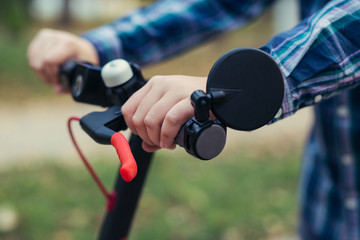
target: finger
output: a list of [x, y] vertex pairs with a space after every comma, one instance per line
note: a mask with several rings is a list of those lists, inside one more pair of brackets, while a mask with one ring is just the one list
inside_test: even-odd
[[74, 45], [70, 39], [64, 37], [64, 33], [59, 35], [59, 31], [48, 29], [42, 29], [34, 38], [29, 45], [28, 52], [28, 57], [32, 59], [37, 59], [41, 62], [47, 63], [48, 62], [52, 64], [58, 64], [66, 60], [70, 56], [74, 55], [75, 49]]
[[56, 84], [55, 87], [55, 92], [59, 94], [68, 93], [69, 93], [70, 89], [69, 91], [69, 88], [66, 87], [59, 83], [60, 84]]
[[[46, 83], [53, 85], [57, 83], [58, 65], [57, 67], [55, 62], [54, 64], [53, 61], [46, 56], [38, 52], [37, 56], [29, 56], [29, 64], [30, 66], [40, 78], [40, 79]], [[42, 51], [49, 53], [53, 50], [50, 46], [48, 49], [44, 47]]]
[[55, 86], [59, 82], [58, 79], [58, 67], [52, 64], [47, 63], [44, 67], [43, 66], [42, 72], [46, 79], [46, 82], [51, 85]]
[[47, 34], [46, 31], [39, 31], [39, 32], [34, 38], [29, 45], [27, 53], [27, 57], [29, 62], [29, 64], [36, 72], [40, 71], [43, 65], [44, 61], [44, 57], [52, 50], [53, 44], [54, 39]]
[[142, 87], [142, 88], [137, 91], [127, 100], [123, 106], [122, 105], [121, 111], [124, 117], [126, 123], [129, 129], [136, 135], [138, 135], [138, 134], [135, 127], [133, 123], [133, 117], [141, 101], [144, 97], [150, 90], [151, 88], [149, 82]]
[[145, 142], [142, 142], [142, 148], [147, 152], [154, 152], [160, 149], [160, 147], [158, 146], [154, 146], [150, 145]]
[[145, 124], [148, 136], [152, 142], [158, 146], [160, 146], [160, 135], [161, 127], [165, 118], [166, 115], [171, 108], [180, 101], [181, 101], [181, 98], [174, 98], [174, 94], [172, 92], [168, 92], [158, 101], [151, 108], [148, 112], [144, 119], [144, 124]]
[[46, 82], [46, 78], [43, 72], [43, 64], [42, 55], [38, 54], [36, 54], [36, 46], [33, 45], [36, 43], [32, 43], [28, 50], [28, 54], [27, 54], [29, 65], [34, 71], [37, 75], [42, 81]]
[[194, 116], [194, 110], [191, 104], [190, 97], [182, 100], [172, 107], [166, 115], [163, 124], [161, 128], [160, 143], [161, 148], [174, 148], [174, 140], [183, 124]]
[[[156, 88], [152, 87], [150, 91], [143, 98], [139, 104], [137, 109], [133, 116], [132, 120], [137, 133], [142, 139], [144, 141], [150, 145], [154, 145], [152, 146], [158, 145], [159, 147], [159, 142], [157, 143], [152, 141], [149, 136], [148, 133], [147, 129], [147, 125], [152, 125], [148, 123], [153, 121], [149, 117], [145, 123], [145, 119], [147, 115], [158, 101], [162, 98], [164, 93], [163, 92], [160, 88]], [[154, 123], [156, 124], [154, 125], [158, 124], [160, 123]]]
[[51, 51], [49, 48], [48, 54], [44, 57], [43, 69], [44, 68], [47, 73], [47, 82], [54, 86], [62, 84], [61, 83], [59, 77], [59, 71], [60, 65], [64, 63], [67, 59], [74, 57], [75, 51], [66, 46], [68, 45], [64, 43], [57, 43], [52, 47]]
[[[38, 34], [30, 44], [28, 51], [28, 57], [30, 66], [40, 75], [42, 80], [54, 86], [59, 85], [60, 81], [58, 75], [60, 65], [68, 59], [75, 56], [76, 50], [74, 45], [71, 40], [63, 39], [57, 37], [52, 33], [47, 31]], [[56, 89], [60, 89], [60, 87], [56, 87]]]

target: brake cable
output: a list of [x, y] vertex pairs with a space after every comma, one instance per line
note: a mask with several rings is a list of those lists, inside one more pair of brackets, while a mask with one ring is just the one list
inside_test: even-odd
[[[111, 143], [114, 147], [119, 157], [121, 164], [120, 173], [122, 177], [126, 182], [130, 182], [137, 174], [137, 167], [136, 162], [131, 152], [128, 142], [124, 136], [120, 132], [116, 132], [111, 138]], [[73, 144], [86, 168], [97, 185], [103, 195], [107, 199], [106, 207], [109, 212], [113, 211], [115, 207], [117, 198], [117, 193], [114, 191], [109, 192], [106, 188], [86, 157], [81, 150], [75, 139], [71, 126], [71, 122], [76, 121], [80, 121], [80, 118], [76, 117], [69, 117], [67, 124], [68, 130]]]

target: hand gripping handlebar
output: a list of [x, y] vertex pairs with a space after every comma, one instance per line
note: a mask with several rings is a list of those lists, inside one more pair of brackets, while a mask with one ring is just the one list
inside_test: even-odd
[[[195, 91], [191, 96], [191, 102], [194, 109], [194, 117], [183, 126], [175, 140], [176, 144], [186, 149], [188, 153], [202, 160], [208, 160], [214, 158], [223, 150], [226, 140], [226, 126], [238, 130], [254, 130], [268, 123], [277, 114], [282, 102], [284, 89], [283, 78], [280, 70], [274, 60], [267, 53], [251, 48], [239, 48], [226, 53], [215, 63], [210, 72], [208, 78], [206, 93], [200, 90]], [[60, 71], [60, 77], [64, 85], [68, 86], [75, 101], [107, 107], [109, 108], [103, 112], [95, 112], [85, 115], [80, 122], [82, 128], [97, 142], [103, 144], [111, 144], [112, 136], [117, 132], [127, 129], [127, 127], [120, 109], [129, 97], [146, 83], [138, 66], [121, 59], [117, 59], [106, 64], [103, 68], [90, 65], [86, 63], [70, 60], [63, 64]], [[216, 120], [210, 119], [210, 110], [215, 115]]]
[[[101, 144], [111, 144], [111, 139], [114, 133], [122, 130], [126, 130], [127, 127], [121, 112], [121, 107], [132, 94], [146, 83], [138, 67], [131, 63], [119, 59], [108, 63], [102, 68], [97, 67], [84, 63], [70, 60], [64, 64], [61, 70], [61, 78], [71, 90], [72, 96], [75, 101], [80, 102], [98, 105], [109, 108], [102, 112], [93, 112], [88, 114], [81, 118], [80, 123], [85, 132], [97, 142]], [[209, 119], [209, 113], [212, 99], [215, 99], [212, 94], [206, 94], [201, 91], [197, 91], [192, 94], [192, 103], [196, 111], [194, 120], [189, 122], [183, 126], [175, 140], [175, 143], [185, 148], [193, 155], [201, 159], [211, 159], [218, 155], [222, 150], [225, 144], [226, 138], [226, 128], [220, 122]]]
[[[182, 146], [191, 154], [201, 159], [210, 159], [218, 155], [223, 149], [226, 139], [226, 128], [229, 127], [237, 130], [248, 131], [256, 129], [268, 123], [278, 112], [282, 102], [284, 91], [284, 86], [282, 74], [275, 61], [267, 54], [259, 50], [251, 48], [239, 48], [226, 53], [216, 61], [209, 74], [205, 92], [197, 90], [191, 95], [191, 101], [194, 108], [194, 117], [183, 126], [175, 140], [177, 144]], [[109, 108], [105, 111], [89, 113], [80, 119], [81, 127], [96, 141], [103, 144], [113, 144], [117, 149], [118, 154], [122, 162], [121, 177], [118, 177], [113, 191], [107, 197], [107, 206], [108, 212], [104, 220], [100, 235], [99, 240], [113, 240], [124, 239], [128, 236], [130, 227], [140, 195], [153, 155], [144, 151], [141, 147], [141, 139], [133, 135], [130, 139], [130, 146], [138, 165], [132, 157], [130, 150], [126, 147], [127, 143], [119, 131], [127, 128], [120, 110], [123, 103], [138, 89], [146, 83], [142, 76], [139, 68], [134, 64], [119, 59], [101, 68], [93, 66], [83, 62], [69, 61], [64, 64], [61, 69], [61, 78], [69, 88], [75, 101], [93, 104]], [[217, 120], [209, 119], [209, 111]], [[137, 177], [130, 182], [125, 182], [132, 179], [137, 173]], [[103, 70], [110, 67], [111, 71]]]

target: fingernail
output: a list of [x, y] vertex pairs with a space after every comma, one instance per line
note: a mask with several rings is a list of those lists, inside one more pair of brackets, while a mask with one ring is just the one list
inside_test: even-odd
[[161, 141], [160, 144], [161, 149], [162, 148], [166, 148], [165, 143]]

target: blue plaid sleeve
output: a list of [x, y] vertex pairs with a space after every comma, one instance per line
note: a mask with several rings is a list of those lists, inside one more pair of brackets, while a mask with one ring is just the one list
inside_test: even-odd
[[97, 50], [100, 60], [101, 65], [115, 58], [123, 58], [141, 65], [157, 62], [168, 57], [183, 51], [220, 33], [226, 31], [236, 28], [246, 23], [251, 19], [262, 13], [274, 0], [245, 0], [241, 1], [235, 0], [162, 0], [143, 8], [135, 10], [125, 17], [120, 18], [109, 24], [102, 26], [82, 35], [87, 39], [92, 42]]
[[298, 25], [292, 29], [276, 36], [269, 41], [269, 43], [260, 48], [272, 56], [276, 61], [280, 67], [286, 80], [285, 83], [285, 97], [282, 106], [282, 115], [278, 118], [280, 119], [293, 114], [300, 108], [314, 104], [338, 94], [343, 91], [358, 86], [360, 81], [360, 1], [356, 0], [336, 0], [330, 2], [323, 8], [315, 14], [304, 20]]

